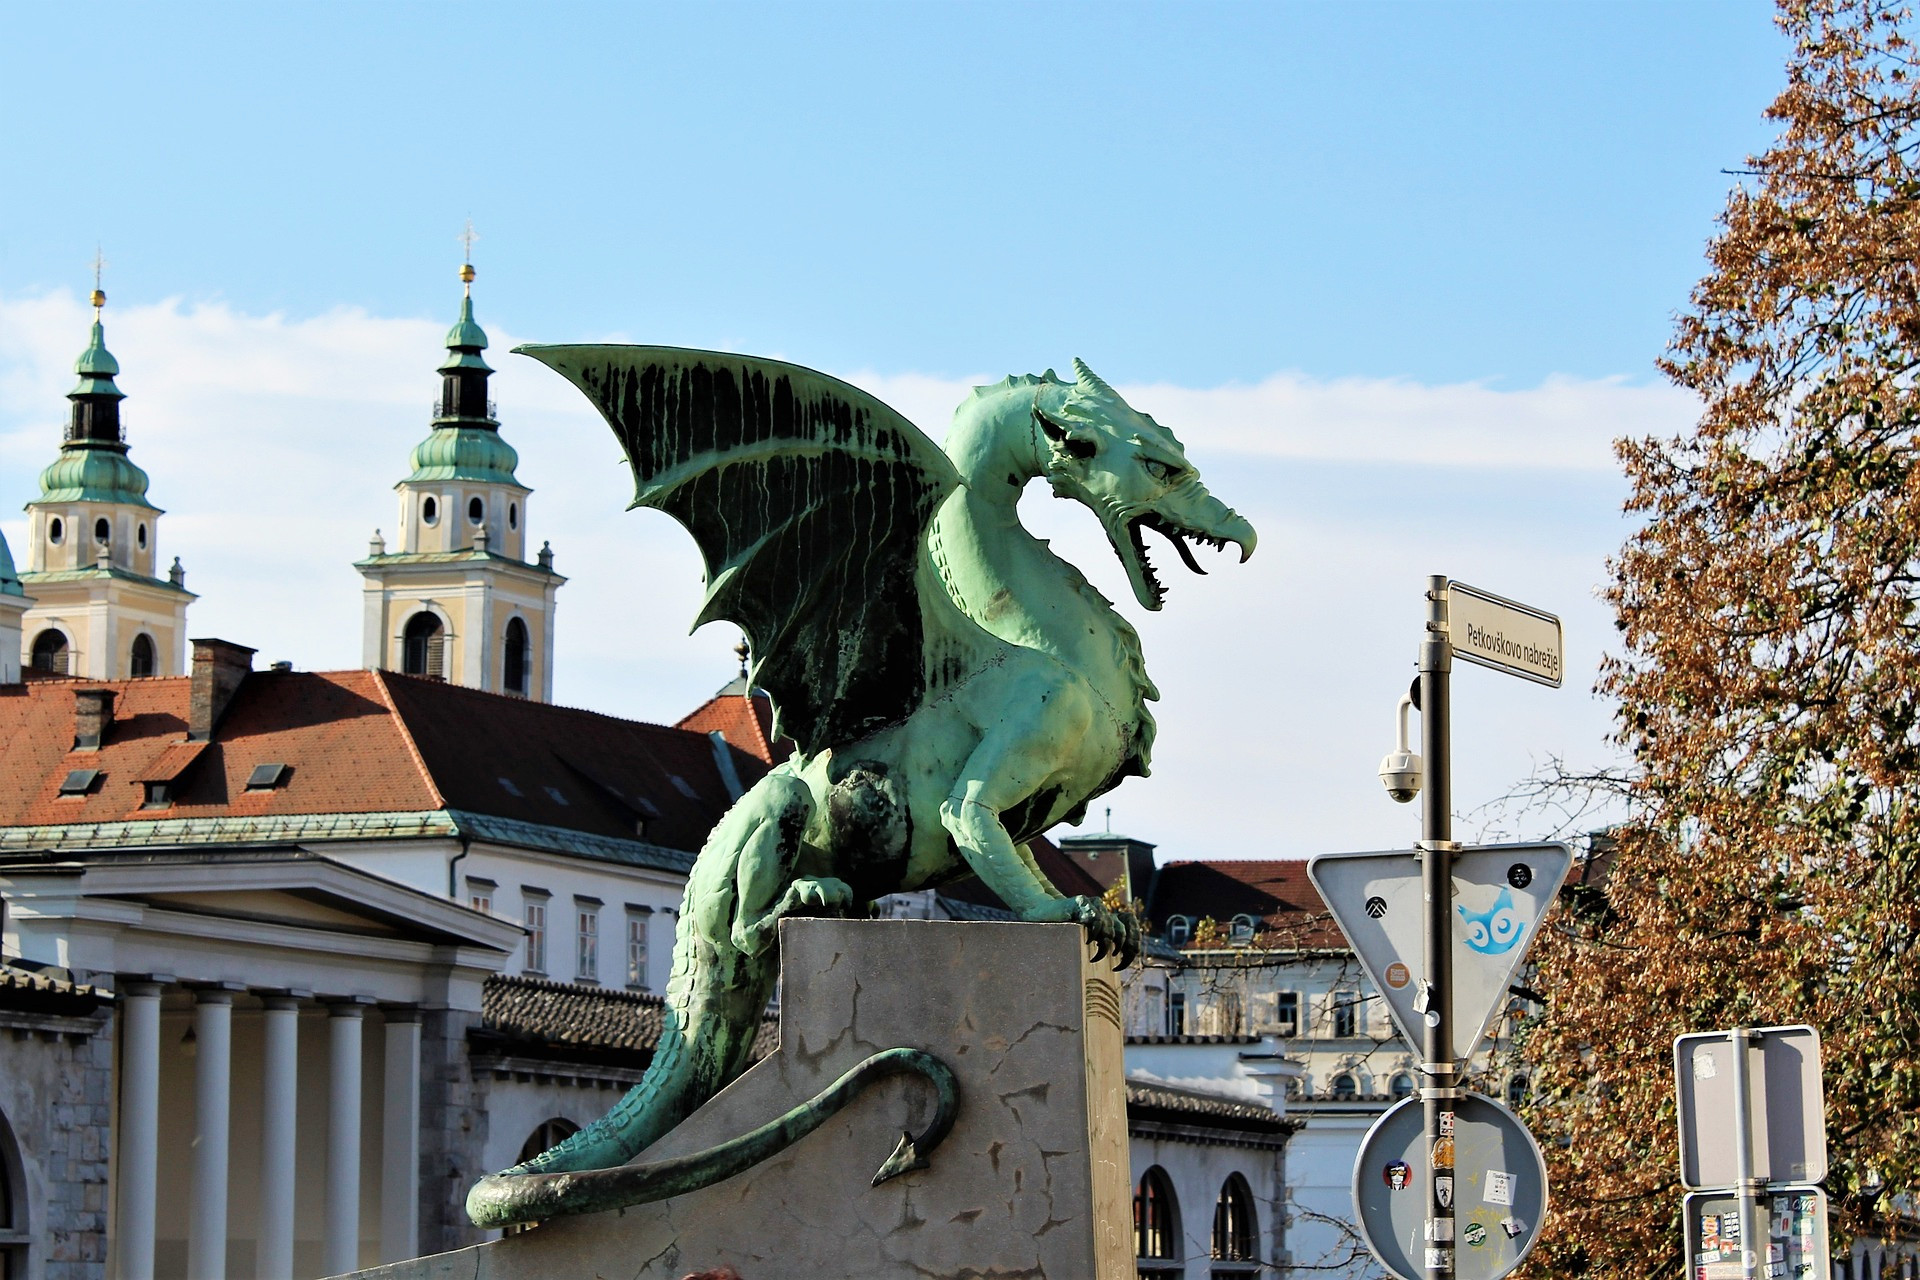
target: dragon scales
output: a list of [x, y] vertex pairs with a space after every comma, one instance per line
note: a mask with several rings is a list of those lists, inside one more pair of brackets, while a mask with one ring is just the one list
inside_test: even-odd
[[737, 801], [712, 832], [689, 875], [658, 1049], [646, 1075], [606, 1116], [538, 1157], [477, 1183], [467, 1204], [476, 1225], [493, 1227], [662, 1199], [726, 1178], [810, 1132], [876, 1076], [910, 1071], [934, 1085], [936, 1118], [920, 1136], [907, 1135], [873, 1181], [919, 1167], [950, 1126], [957, 1102], [951, 1073], [931, 1055], [903, 1048], [872, 1055], [814, 1100], [719, 1148], [667, 1162], [627, 1164], [742, 1072], [777, 976], [777, 925], [782, 916], [849, 911], [882, 896], [977, 875], [1024, 921], [1080, 923], [1101, 955], [1128, 965], [1138, 949], [1137, 922], [1090, 897], [1064, 897], [1038, 869], [1025, 843], [1061, 822], [1078, 823], [1091, 800], [1147, 768], [1155, 729], [1138, 635], [1082, 575], [1021, 526], [1016, 501], [1034, 477], [1097, 514], [1143, 608], [1159, 610], [1165, 593], [1144, 550], [1143, 529], [1161, 532], [1198, 573], [1187, 539], [1252, 554], [1255, 530], [1207, 492], [1177, 439], [1076, 360], [1074, 380], [1019, 375], [977, 390], [958, 408], [943, 451], [887, 405], [828, 375], [772, 360], [652, 346], [537, 346], [518, 349], [562, 373], [591, 398], [620, 438], [636, 477], [636, 503], [673, 514], [694, 536], [705, 558], [707, 594], [696, 624], [731, 618], [747, 631], [755, 657], [752, 684], [767, 691], [796, 752]]

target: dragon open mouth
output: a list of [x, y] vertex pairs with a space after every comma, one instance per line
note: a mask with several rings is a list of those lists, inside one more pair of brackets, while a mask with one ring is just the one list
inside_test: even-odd
[[1125, 527], [1133, 559], [1138, 568], [1140, 577], [1151, 594], [1151, 601], [1142, 600], [1149, 608], [1158, 609], [1165, 599], [1166, 588], [1159, 578], [1146, 548], [1143, 529], [1153, 529], [1172, 543], [1185, 566], [1194, 573], [1203, 575], [1207, 572], [1195, 559], [1187, 543], [1188, 538], [1220, 550], [1228, 544], [1226, 539], [1176, 525], [1152, 513], [1148, 513], [1126, 523]]

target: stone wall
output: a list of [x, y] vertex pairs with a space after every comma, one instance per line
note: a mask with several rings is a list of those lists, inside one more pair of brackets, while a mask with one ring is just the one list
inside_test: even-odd
[[452, 1250], [487, 1238], [470, 1224], [464, 1208], [467, 1190], [489, 1171], [484, 1156], [489, 1130], [487, 1099], [488, 1079], [471, 1068], [467, 1045], [467, 1031], [480, 1020], [477, 1011], [429, 1010], [423, 1016], [421, 1056], [420, 1213], [419, 1242], [423, 1255]]
[[0, 1150], [0, 1159], [8, 1160], [15, 1200], [13, 1232], [16, 1256], [24, 1254], [23, 1280], [104, 1280], [106, 1263], [108, 1166], [110, 1137], [113, 1039], [107, 1009], [88, 1016], [62, 1016], [0, 1008], [0, 1118], [10, 1132], [12, 1151]]

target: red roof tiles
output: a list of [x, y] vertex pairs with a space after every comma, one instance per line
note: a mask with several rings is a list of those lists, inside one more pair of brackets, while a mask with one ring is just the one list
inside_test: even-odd
[[[190, 678], [150, 678], [114, 682], [40, 681], [0, 688], [0, 826], [38, 826], [205, 817], [406, 812], [453, 809], [692, 851], [733, 799], [710, 739], [699, 734], [379, 671], [265, 672], [247, 674], [208, 743], [186, 742]], [[76, 689], [105, 687], [116, 691], [112, 721], [98, 750], [73, 751]], [[736, 750], [730, 759], [736, 779], [748, 787], [766, 771], [762, 761]], [[76, 769], [100, 770], [102, 775], [84, 795], [60, 796], [61, 781]], [[248, 791], [247, 782], [256, 765], [288, 765], [283, 781], [271, 787]], [[166, 808], [145, 809], [146, 782], [172, 782]]]
[[676, 724], [676, 728], [703, 733], [720, 732], [729, 743], [771, 765], [782, 763], [792, 754], [794, 744], [786, 737], [773, 737], [773, 708], [769, 696], [757, 690], [750, 699], [730, 685]]

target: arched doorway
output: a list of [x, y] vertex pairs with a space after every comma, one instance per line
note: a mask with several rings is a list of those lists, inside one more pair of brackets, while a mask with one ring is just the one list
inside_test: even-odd
[[35, 637], [31, 652], [31, 664], [35, 670], [48, 673], [62, 675], [70, 674], [70, 649], [68, 637], [57, 628], [49, 628], [42, 631]]
[[432, 612], [423, 610], [409, 618], [403, 633], [403, 673], [445, 679], [445, 631], [440, 619]]

